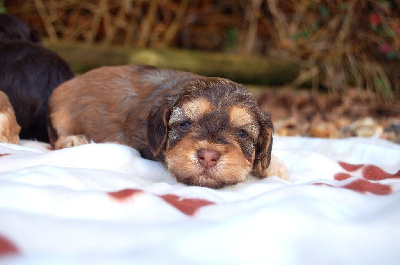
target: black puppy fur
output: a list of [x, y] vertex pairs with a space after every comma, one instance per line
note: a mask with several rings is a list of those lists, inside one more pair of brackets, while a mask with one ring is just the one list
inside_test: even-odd
[[38, 33], [30, 29], [27, 24], [20, 20], [16, 17], [11, 15], [4, 14], [0, 14], [0, 42], [20, 41], [34, 43], [39, 44], [41, 43], [41, 39]]
[[65, 61], [55, 53], [46, 48], [41, 45], [41, 41], [37, 34], [30, 30], [26, 24], [15, 17], [0, 13], [0, 89], [6, 93], [14, 109], [18, 124], [22, 127], [20, 135], [20, 139], [35, 139], [41, 141], [48, 142], [47, 123], [47, 114], [48, 100], [53, 90], [59, 85], [65, 81], [71, 79], [74, 75], [73, 71]]

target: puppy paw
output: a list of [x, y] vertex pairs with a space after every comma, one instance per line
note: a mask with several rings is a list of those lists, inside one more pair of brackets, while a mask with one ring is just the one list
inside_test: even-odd
[[277, 176], [282, 179], [285, 180], [289, 180], [289, 172], [286, 166], [283, 162], [283, 161], [278, 158], [274, 155], [272, 153], [269, 167], [267, 169], [263, 169], [259, 166], [255, 168], [253, 172], [257, 177], [261, 178], [265, 178], [271, 176]]
[[16, 118], [14, 110], [7, 96], [4, 92], [0, 91], [0, 142], [18, 144], [20, 140], [19, 135], [21, 128], [18, 124]]
[[14, 114], [9, 112], [7, 113], [0, 113], [0, 142], [7, 143], [18, 144], [20, 140], [19, 137], [20, 127], [17, 123], [15, 118], [16, 117], [12, 115]]
[[271, 157], [271, 161], [269, 166], [266, 171], [266, 175], [268, 176], [266, 177], [275, 175], [284, 180], [289, 180], [289, 173], [288, 169], [282, 160], [281, 160], [274, 155], [272, 153]]
[[73, 135], [69, 136], [62, 136], [58, 138], [54, 145], [54, 148], [57, 149], [67, 148], [71, 147], [78, 146], [90, 143], [90, 140], [84, 135]]

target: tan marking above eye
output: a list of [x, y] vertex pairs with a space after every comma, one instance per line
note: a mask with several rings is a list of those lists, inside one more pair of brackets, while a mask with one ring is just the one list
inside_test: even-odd
[[238, 127], [254, 124], [256, 123], [254, 116], [249, 112], [249, 110], [243, 107], [235, 106], [234, 106], [230, 108], [229, 113], [230, 122], [233, 126]]
[[205, 114], [211, 112], [212, 106], [210, 102], [207, 99], [203, 98], [196, 98], [198, 99], [191, 100], [184, 103], [183, 103], [182, 107], [184, 115], [190, 119], [191, 120], [195, 120], [199, 118]]

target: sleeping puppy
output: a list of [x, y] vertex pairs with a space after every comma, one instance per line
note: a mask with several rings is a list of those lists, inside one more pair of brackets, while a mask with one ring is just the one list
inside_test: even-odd
[[162, 161], [177, 180], [185, 184], [218, 188], [243, 181], [248, 174], [252, 173], [260, 178], [275, 175], [287, 180], [288, 174], [285, 165], [271, 154], [273, 126], [269, 115], [260, 110], [253, 95], [241, 85], [222, 78], [208, 78], [190, 73], [139, 65], [104, 67], [93, 70], [64, 83], [54, 90], [49, 102], [49, 116], [51, 121], [49, 131], [50, 143], [57, 149], [85, 144], [91, 142], [114, 142], [137, 148], [144, 158]]
[[0, 13], [0, 89], [6, 93], [14, 109], [18, 123], [22, 127], [20, 137], [24, 139], [35, 139], [41, 141], [48, 142], [47, 125], [47, 112], [48, 100], [52, 92], [58, 85], [74, 76], [74, 74], [68, 64], [55, 53], [40, 45], [40, 39], [36, 34], [32, 33], [28, 26], [23, 22], [12, 16]]
[[0, 142], [7, 143], [18, 144], [20, 140], [19, 137], [20, 127], [17, 122], [15, 115], [14, 110], [7, 96], [4, 92], [0, 91]]

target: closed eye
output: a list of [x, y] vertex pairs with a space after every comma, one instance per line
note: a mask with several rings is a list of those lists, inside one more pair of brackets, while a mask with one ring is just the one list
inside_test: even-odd
[[189, 130], [192, 126], [192, 123], [189, 121], [184, 121], [183, 123], [182, 121], [179, 125], [180, 129], [184, 131], [185, 131]]
[[241, 129], [240, 129], [237, 134], [239, 138], [246, 139], [249, 135], [245, 130]]

